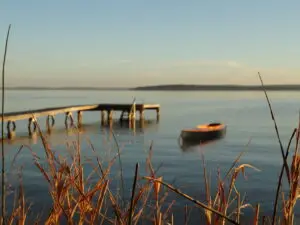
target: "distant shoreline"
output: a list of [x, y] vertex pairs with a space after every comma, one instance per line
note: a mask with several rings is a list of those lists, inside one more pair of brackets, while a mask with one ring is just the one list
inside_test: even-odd
[[[149, 86], [137, 87], [133, 90], [141, 90], [150, 91], [154, 90], [165, 91], [259, 91], [263, 90], [261, 85], [257, 85], [159, 85], [155, 86]], [[300, 91], [300, 85], [265, 85], [265, 89], [267, 90], [282, 91]]]
[[[118, 87], [77, 87], [27, 87], [23, 86], [17, 87], [8, 87], [4, 89], [9, 90], [20, 90], [24, 91], [29, 90], [27, 91], [37, 90], [41, 91], [46, 90], [79, 91], [138, 91], [261, 91], [263, 87], [256, 85], [156, 85], [154, 86], [143, 86], [130, 88]], [[265, 85], [266, 90], [271, 91], [300, 91], [300, 85]]]

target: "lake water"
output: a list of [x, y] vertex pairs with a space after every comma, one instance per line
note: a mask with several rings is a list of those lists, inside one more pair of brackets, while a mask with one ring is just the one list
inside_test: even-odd
[[[122, 147], [122, 159], [125, 182], [130, 188], [134, 171], [135, 163], [139, 162], [143, 171], [148, 149], [152, 140], [154, 144], [153, 162], [156, 167], [163, 163], [159, 172], [168, 183], [175, 181], [174, 185], [192, 196], [202, 198], [204, 193], [203, 176], [201, 157], [203, 151], [211, 182], [213, 192], [216, 184], [218, 169], [226, 172], [240, 152], [247, 150], [240, 162], [251, 164], [262, 171], [246, 169], [246, 181], [242, 176], [237, 184], [240, 191], [246, 194], [246, 200], [253, 204], [261, 203], [261, 209], [263, 213], [270, 215], [275, 194], [278, 176], [282, 162], [280, 149], [265, 97], [263, 92], [221, 92], [206, 92], [114, 91], [6, 91], [6, 112], [40, 108], [70, 105], [102, 103], [131, 103], [135, 96], [138, 103], [156, 103], [161, 105], [160, 121], [147, 124], [143, 129], [137, 125], [135, 131], [131, 129], [114, 125], [113, 128], [118, 141]], [[290, 136], [298, 121], [300, 92], [268, 92], [275, 113], [284, 147], [286, 147]], [[213, 121], [221, 121], [227, 125], [226, 138], [201, 147], [193, 147], [183, 150], [178, 144], [178, 137], [182, 129]], [[17, 166], [23, 166], [23, 179], [28, 199], [34, 202], [35, 209], [47, 206], [47, 199], [48, 189], [39, 172], [33, 165], [31, 151], [23, 150], [17, 159]], [[109, 129], [100, 126], [100, 112], [87, 112], [83, 114], [84, 131], [81, 135], [90, 139], [98, 153], [110, 157], [116, 153], [116, 148], [109, 150], [114, 142], [109, 133]], [[27, 139], [27, 121], [17, 121], [17, 135], [22, 137], [11, 143], [6, 144], [8, 166], [19, 147], [23, 144], [29, 144], [33, 151], [43, 157], [43, 149], [39, 140], [35, 141]], [[51, 144], [56, 151], [66, 155], [65, 145], [68, 135], [64, 128], [63, 115], [57, 116], [54, 133], [50, 136]], [[83, 154], [87, 157], [92, 157], [93, 153], [87, 143], [83, 145]], [[146, 119], [156, 119], [156, 112], [146, 112]], [[178, 204], [174, 206], [183, 211], [183, 200], [178, 199]], [[11, 175], [8, 179], [12, 184], [16, 183], [16, 177]], [[45, 118], [41, 118], [39, 122], [44, 128]], [[84, 162], [87, 166], [86, 172], [90, 172], [88, 162]], [[251, 143], [245, 147], [251, 138]]]

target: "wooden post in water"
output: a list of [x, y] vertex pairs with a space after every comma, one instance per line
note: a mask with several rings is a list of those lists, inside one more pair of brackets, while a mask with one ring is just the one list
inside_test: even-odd
[[[68, 129], [72, 126], [74, 125], [74, 121], [72, 115], [72, 113], [71, 112], [67, 112], [65, 115], [65, 123], [66, 129]], [[68, 119], [70, 121], [70, 125], [68, 122]]]
[[[55, 120], [53, 115], [48, 115], [46, 121], [46, 128], [48, 133], [50, 134], [55, 124]], [[51, 122], [50, 124], [50, 120], [51, 118]]]
[[113, 120], [112, 119], [108, 121], [109, 128], [112, 129], [113, 125]]
[[143, 130], [145, 127], [145, 123], [144, 119], [142, 120], [140, 120], [140, 128]]
[[34, 118], [29, 118], [28, 123], [28, 133], [31, 138], [35, 132], [36, 134], [36, 128], [37, 130], [36, 122], [35, 124]]
[[108, 110], [107, 117], [107, 121], [110, 122], [112, 121], [113, 115], [113, 110], [109, 109], [111, 110]]
[[82, 127], [82, 113], [83, 115], [82, 111], [78, 111], [77, 114], [77, 124], [78, 128]]
[[[13, 139], [15, 137], [16, 125], [15, 121], [8, 121], [7, 124], [7, 131], [8, 139]], [[11, 126], [12, 123], [12, 128]]]
[[144, 119], [144, 111], [142, 108], [139, 112], [139, 117], [140, 121], [143, 121]]
[[105, 123], [105, 112], [103, 109], [101, 112], [101, 125], [104, 125]]
[[30, 137], [35, 131], [38, 125], [34, 122], [35, 119], [43, 116], [47, 116], [46, 124], [48, 133], [51, 133], [52, 128], [54, 128], [55, 121], [54, 116], [60, 114], [65, 114], [65, 124], [67, 129], [71, 126], [73, 126], [76, 119], [77, 118], [73, 119], [72, 112], [77, 113], [77, 117], [78, 127], [82, 126], [83, 122], [83, 111], [101, 111], [101, 123], [104, 124], [108, 121], [113, 123], [113, 112], [121, 112], [120, 120], [129, 121], [132, 125], [136, 125], [132, 123], [136, 121], [136, 110], [140, 111], [139, 112], [139, 117], [140, 121], [144, 121], [144, 114], [146, 110], [156, 110], [157, 114], [157, 121], [160, 116], [160, 105], [156, 104], [136, 104], [135, 98], [131, 104], [98, 104], [88, 105], [59, 107], [40, 109], [26, 111], [5, 113], [2, 119], [4, 121], [7, 123], [7, 136], [12, 139], [15, 135], [16, 127], [16, 121], [23, 120], [28, 120], [28, 132]]
[[160, 108], [157, 108], [156, 111], [157, 121], [159, 121], [160, 117]]

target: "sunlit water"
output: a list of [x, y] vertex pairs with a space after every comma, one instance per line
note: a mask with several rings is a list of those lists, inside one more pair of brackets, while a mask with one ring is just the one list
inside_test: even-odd
[[[203, 198], [204, 193], [202, 159], [203, 152], [207, 169], [210, 176], [212, 193], [215, 193], [218, 169], [225, 173], [239, 154], [246, 149], [246, 153], [242, 156], [241, 163], [248, 163], [261, 170], [246, 169], [246, 178], [240, 177], [236, 187], [247, 196], [245, 200], [253, 204], [261, 203], [261, 211], [269, 216], [272, 210], [278, 176], [282, 162], [279, 144], [276, 138], [273, 122], [268, 109], [266, 100], [262, 92], [148, 92], [118, 91], [7, 91], [6, 96], [6, 112], [48, 107], [83, 104], [106, 103], [131, 103], [134, 96], [138, 103], [157, 103], [161, 105], [160, 121], [147, 124], [142, 128], [137, 124], [135, 130], [115, 124], [113, 128], [117, 139], [122, 149], [122, 158], [124, 177], [127, 189], [131, 187], [136, 162], [140, 164], [141, 173], [145, 175], [145, 161], [151, 140], [154, 144], [153, 164], [156, 168], [162, 163], [158, 173], [163, 176], [165, 181], [172, 183], [193, 197]], [[85, 112], [83, 116], [84, 130], [81, 135], [82, 139], [82, 152], [85, 157], [94, 159], [95, 155], [88, 144], [86, 137], [90, 139], [98, 154], [105, 158], [111, 158], [116, 154], [117, 150], [109, 129], [100, 126], [100, 112]], [[23, 166], [23, 182], [25, 186], [27, 199], [35, 203], [32, 209], [41, 212], [43, 207], [47, 208], [47, 203], [49, 199], [47, 183], [33, 164], [33, 157], [29, 150], [25, 149], [18, 155], [14, 168]], [[284, 147], [286, 148], [290, 135], [297, 125], [300, 95], [296, 92], [269, 92], [270, 97]], [[178, 137], [182, 129], [213, 121], [221, 121], [227, 125], [226, 138], [201, 147], [192, 147], [183, 150], [178, 144]], [[40, 139], [35, 141], [27, 139], [27, 121], [17, 121], [17, 135], [22, 137], [11, 143], [6, 144], [7, 159], [7, 166], [11, 172], [9, 178], [10, 183], [16, 184], [17, 179], [10, 165], [14, 155], [22, 144], [28, 144], [36, 154], [44, 158], [44, 154]], [[66, 147], [68, 133], [64, 130], [63, 115], [57, 117], [54, 131], [50, 138], [51, 145], [55, 151], [67, 156]], [[193, 204], [178, 198], [174, 210], [184, 212], [184, 204]], [[156, 112], [146, 112], [146, 119], [156, 119]], [[85, 160], [87, 175], [91, 170], [90, 160]], [[113, 176], [117, 176], [118, 163], [115, 164]], [[45, 117], [38, 120], [44, 129]], [[118, 176], [113, 186], [117, 186], [119, 181]], [[246, 212], [251, 213], [251, 209]]]

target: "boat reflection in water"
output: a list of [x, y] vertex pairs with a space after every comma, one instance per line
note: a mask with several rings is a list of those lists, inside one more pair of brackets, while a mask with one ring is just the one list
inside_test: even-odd
[[186, 152], [190, 152], [199, 150], [199, 148], [204, 147], [210, 145], [219, 141], [224, 138], [213, 139], [215, 140], [201, 141], [194, 141], [183, 139], [180, 135], [178, 139], [178, 144], [182, 151]]
[[184, 151], [193, 151], [195, 146], [196, 147], [202, 147], [215, 142], [219, 140], [224, 138], [226, 134], [226, 127], [224, 124], [218, 123], [212, 123], [208, 124], [200, 125], [195, 128], [182, 130], [178, 139], [179, 144], [180, 148]]

